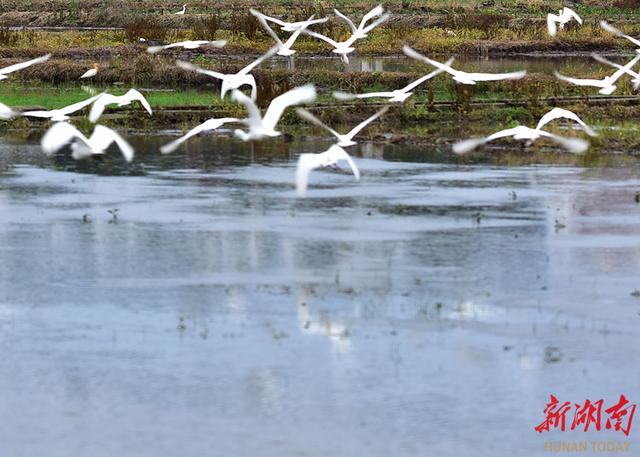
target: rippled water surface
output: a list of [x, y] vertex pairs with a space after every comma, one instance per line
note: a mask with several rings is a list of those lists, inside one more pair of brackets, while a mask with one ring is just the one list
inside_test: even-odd
[[0, 153], [0, 414], [6, 419], [0, 429], [3, 454], [16, 457], [217, 455], [394, 456], [462, 456], [546, 455], [543, 444], [550, 440], [631, 440], [631, 449], [640, 444], [618, 432], [536, 434], [550, 392], [563, 401], [616, 400], [621, 392], [638, 402], [640, 299], [631, 294], [640, 287], [640, 206], [633, 199], [640, 186], [639, 167], [589, 169], [547, 166], [506, 167], [425, 162], [428, 151], [366, 145], [360, 151], [361, 182], [339, 169], [314, 172], [307, 199], [296, 199], [293, 182], [296, 154], [321, 149], [313, 143], [247, 145], [208, 139], [197, 140], [181, 153], [161, 158], [154, 150], [166, 138], [137, 139], [138, 160], [128, 169], [116, 154], [76, 164], [64, 155], [44, 159], [36, 144], [1, 139]]

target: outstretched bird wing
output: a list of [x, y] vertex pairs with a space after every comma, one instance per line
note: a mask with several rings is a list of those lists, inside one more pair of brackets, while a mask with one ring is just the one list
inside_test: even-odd
[[607, 23], [607, 22], [603, 20], [599, 22], [601, 23], [600, 24], [603, 29], [620, 37], [622, 37], [628, 40], [637, 46], [640, 47], [640, 40], [637, 39], [625, 34], [616, 28]]
[[320, 127], [326, 130], [336, 137], [341, 137], [342, 135], [332, 128], [323, 123], [323, 122], [307, 110], [302, 108], [296, 109], [297, 114], [304, 119], [319, 127]]
[[78, 138], [88, 145], [88, 139], [77, 128], [66, 122], [60, 122], [54, 124], [43, 136], [41, 140], [41, 146], [46, 155], [51, 155], [58, 151], [75, 138]]
[[[471, 151], [479, 146], [496, 139], [513, 136], [523, 131], [523, 126], [516, 126], [518, 127], [502, 130], [483, 138], [474, 138], [465, 140], [455, 143], [452, 147], [453, 153], [460, 155], [467, 153]], [[524, 129], [528, 129], [525, 126]]]
[[269, 21], [277, 24], [281, 26], [281, 27], [285, 27], [291, 25], [291, 24], [275, 18], [268, 16], [252, 8], [251, 7], [250, 12], [250, 13], [256, 17], [262, 17]]
[[146, 111], [151, 115], [153, 114], [152, 108], [142, 93], [135, 89], [131, 89], [121, 97], [120, 105], [129, 104], [133, 101], [139, 101], [143, 106]]
[[341, 160], [347, 161], [353, 173], [356, 180], [360, 180], [360, 173], [358, 167], [349, 155], [342, 148], [337, 145], [332, 145], [328, 150], [322, 153], [315, 154], [313, 153], [301, 154], [298, 160], [296, 171], [296, 187], [298, 195], [303, 196], [307, 190], [309, 173], [314, 169], [334, 164]]
[[315, 38], [322, 40], [328, 43], [335, 48], [337, 48], [341, 45], [338, 42], [319, 33], [306, 29], [302, 32], [304, 33]]
[[595, 136], [599, 135], [584, 122], [582, 121], [580, 117], [571, 111], [564, 109], [555, 107], [544, 115], [542, 117], [539, 121], [536, 127], [536, 130], [539, 130], [547, 124], [552, 121], [556, 119], [563, 118], [572, 120], [579, 124], [589, 136]]
[[[334, 13], [339, 17], [345, 21], [347, 23], [353, 34], [357, 33], [358, 29], [350, 18], [349, 18], [336, 9], [334, 9]], [[364, 17], [363, 20], [364, 22]], [[362, 27], [362, 22], [361, 25]]]
[[281, 40], [278, 36], [271, 28], [268, 24], [264, 16], [258, 13], [259, 14], [255, 15], [258, 20], [266, 32], [273, 38], [277, 45], [279, 49], [281, 49], [285, 46]]
[[211, 70], [207, 70], [196, 66], [190, 63], [184, 61], [176, 60], [176, 66], [184, 70], [192, 71], [212, 77], [218, 79], [224, 79], [226, 75]]
[[290, 106], [314, 101], [316, 97], [316, 92], [315, 87], [311, 84], [306, 85], [295, 88], [273, 99], [262, 120], [262, 124], [267, 128], [274, 129], [285, 109]]
[[89, 98], [65, 107], [59, 110], [62, 114], [67, 115], [76, 112], [94, 102], [105, 93], [100, 94], [96, 95]]
[[[439, 68], [438, 67], [438, 69], [414, 81], [402, 89], [403, 92], [408, 92], [412, 90], [416, 87], [430, 79], [445, 71]], [[445, 64], [445, 65], [449, 66], [453, 63], [454, 59], [450, 58]]]
[[333, 95], [336, 99], [345, 101], [349, 100], [370, 98], [385, 97], [393, 97], [395, 94], [392, 92], [373, 92], [361, 94], [351, 94], [339, 91], [334, 91]]
[[557, 78], [564, 81], [580, 86], [599, 87], [606, 87], [607, 85], [604, 80], [590, 79], [581, 79], [569, 77], [563, 75], [556, 71], [554, 73]]
[[48, 60], [51, 56], [51, 54], [49, 54], [24, 62], [23, 62], [0, 69], [0, 75], [4, 75], [26, 68], [32, 65], [42, 63]]
[[[453, 69], [447, 64], [443, 64], [437, 61], [430, 59], [423, 55], [417, 52], [410, 47], [406, 45], [403, 48], [403, 52], [409, 57], [418, 60], [422, 61], [437, 68], [450, 74], [455, 75], [457, 71]], [[447, 62], [451, 61], [452, 63], [452, 58]]]
[[562, 16], [563, 16], [568, 19], [573, 18], [580, 24], [584, 23], [583, 22], [582, 18], [574, 11], [570, 8], [566, 7], [564, 7], [562, 11]]
[[500, 73], [493, 74], [487, 73], [470, 73], [462, 72], [467, 74], [470, 78], [476, 81], [486, 81], [509, 80], [514, 80], [523, 78], [528, 73], [525, 71], [518, 71], [520, 72]]
[[245, 75], [249, 74], [252, 70], [264, 61], [276, 54], [278, 50], [278, 46], [273, 46], [275, 47], [270, 48], [266, 53], [256, 59], [251, 63], [242, 69], [236, 74], [240, 75]]
[[632, 67], [636, 65], [640, 59], [640, 54], [636, 54], [636, 55], [633, 59], [623, 66], [618, 69], [612, 76], [611, 74], [610, 80], [611, 84], [615, 83], [619, 78], [629, 71]]
[[95, 150], [101, 151], [105, 151], [111, 144], [115, 142], [127, 162], [131, 162], [134, 156], [134, 148], [115, 131], [107, 127], [100, 125], [96, 125], [92, 134], [89, 139], [89, 143], [93, 146]]
[[548, 32], [551, 37], [556, 36], [557, 32], [557, 24], [556, 24], [559, 20], [560, 19], [557, 15], [549, 13], [547, 16], [547, 24]]
[[0, 119], [9, 119], [15, 116], [16, 114], [11, 108], [6, 105], [2, 103], [0, 103]]
[[378, 118], [386, 112], [389, 108], [389, 106], [386, 106], [359, 124], [350, 131], [345, 136], [350, 140], [369, 124]]
[[161, 147], [160, 150], [163, 154], [168, 154], [176, 150], [179, 146], [190, 138], [202, 132], [216, 129], [227, 123], [234, 122], [239, 122], [239, 119], [233, 118], [222, 118], [218, 119], [210, 119], [192, 129], [183, 136]]
[[389, 14], [385, 14], [370, 24], [362, 28], [362, 23], [361, 26], [361, 31], [366, 34], [386, 21], [390, 16]]
[[259, 127], [262, 123], [262, 117], [260, 112], [257, 106], [254, 101], [239, 90], [233, 90], [232, 95], [232, 100], [236, 101], [243, 104], [247, 110], [248, 114], [247, 120], [250, 128]]
[[577, 138], [572, 138], [564, 137], [552, 134], [544, 131], [539, 131], [540, 135], [551, 139], [559, 144], [570, 152], [575, 154], [579, 154], [584, 152], [589, 148], [589, 143], [583, 139]]
[[372, 19], [377, 16], [381, 16], [384, 12], [382, 5], [378, 5], [363, 16], [359, 25], [359, 29], [364, 31], [367, 23]]

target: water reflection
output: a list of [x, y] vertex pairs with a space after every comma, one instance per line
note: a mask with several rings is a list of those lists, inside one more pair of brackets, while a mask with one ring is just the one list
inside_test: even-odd
[[[552, 75], [554, 71], [567, 72], [575, 74], [588, 74], [605, 67], [595, 61], [589, 56], [575, 56], [543, 54], [539, 55], [530, 55], [502, 57], [494, 56], [456, 56], [454, 67], [465, 71], [496, 73], [526, 70], [530, 73], [539, 73]], [[423, 72], [426, 66], [403, 55], [378, 57], [356, 56], [350, 57], [350, 63], [345, 67], [338, 57], [317, 57], [295, 56], [288, 58], [275, 58], [264, 64], [276, 69], [282, 69], [307, 71], [316, 70], [321, 66], [323, 70], [362, 72]], [[614, 55], [613, 60], [624, 62], [627, 56], [618, 58]], [[444, 62], [449, 56], [432, 56]]]
[[[473, 445], [480, 455], [511, 455], [515, 447], [527, 455], [542, 455], [546, 438], [533, 432], [551, 392], [570, 401], [632, 393], [640, 372], [636, 363], [640, 302], [630, 294], [638, 285], [640, 221], [633, 195], [640, 185], [639, 167], [592, 169], [546, 166], [504, 167], [435, 162], [421, 147], [363, 145], [356, 155], [363, 181], [327, 169], [314, 176], [308, 199], [296, 199], [293, 184], [295, 155], [324, 148], [322, 141], [267, 142], [253, 148], [217, 137], [195, 140], [177, 155], [161, 156], [155, 151], [167, 138], [132, 138], [140, 155], [140, 167], [131, 171], [115, 153], [100, 161], [72, 162], [63, 154], [46, 160], [31, 142], [2, 145], [0, 177], [0, 374], [0, 411], [13, 418], [0, 431], [10, 455], [165, 455], [179, 443], [182, 456], [200, 455], [213, 448], [227, 455], [421, 455], [462, 455]], [[581, 435], [581, 439], [622, 439], [609, 432]], [[556, 218], [567, 227], [556, 231]], [[108, 212], [117, 207], [117, 220]]]

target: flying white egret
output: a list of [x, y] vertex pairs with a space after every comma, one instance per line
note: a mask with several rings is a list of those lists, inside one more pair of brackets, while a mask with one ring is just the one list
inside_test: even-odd
[[81, 79], [93, 78], [97, 74], [99, 67], [98, 63], [93, 63], [93, 68], [88, 70], [83, 74], [80, 76], [80, 80]]
[[565, 6], [557, 15], [550, 13], [547, 16], [547, 21], [548, 33], [552, 36], [556, 36], [557, 32], [557, 28], [564, 29], [565, 24], [566, 24], [572, 20], [570, 19], [574, 19], [580, 24], [584, 23], [581, 17], [571, 9]]
[[328, 150], [321, 153], [305, 153], [300, 155], [298, 161], [296, 171], [296, 189], [299, 196], [305, 196], [308, 185], [309, 173], [316, 168], [331, 166], [342, 160], [346, 161], [350, 167], [356, 180], [360, 180], [360, 172], [353, 160], [346, 151], [339, 146], [334, 144]]
[[551, 122], [557, 119], [568, 119], [573, 121], [577, 123], [588, 135], [594, 137], [599, 135], [590, 127], [577, 115], [571, 111], [561, 108], [556, 107], [549, 111], [541, 117], [536, 127], [537, 130], [539, 130], [546, 125]]
[[194, 71], [218, 79], [222, 80], [221, 89], [221, 98], [223, 98], [228, 91], [238, 89], [244, 85], [251, 85], [251, 98], [255, 101], [257, 94], [257, 87], [255, 79], [253, 75], [249, 74], [254, 68], [267, 59], [277, 53], [278, 47], [274, 46], [261, 56], [235, 74], [224, 74], [217, 72], [200, 68], [190, 63], [182, 61], [177, 61], [176, 65], [183, 70]]
[[624, 69], [625, 73], [633, 77], [632, 83], [635, 91], [640, 87], [640, 73], [634, 71], [629, 68], [625, 68], [624, 66], [617, 63], [611, 61], [599, 55], [600, 54], [593, 53], [592, 56], [595, 60], [606, 65], [613, 67], [613, 68]]
[[600, 88], [599, 93], [604, 95], [608, 95], [612, 93], [616, 90], [615, 84], [617, 80], [631, 69], [640, 59], [640, 54], [637, 54], [633, 59], [623, 66], [620, 67], [616, 72], [609, 76], [606, 76], [602, 79], [585, 79], [568, 77], [563, 75], [556, 71], [554, 73], [558, 79], [580, 86], [593, 87]]
[[152, 113], [152, 109], [145, 97], [140, 92], [135, 89], [131, 89], [124, 94], [125, 95], [117, 96], [106, 93], [100, 94], [93, 105], [89, 115], [89, 120], [93, 123], [97, 122], [97, 121], [103, 113], [107, 105], [116, 104], [120, 107], [128, 105], [135, 101], [139, 101], [150, 116]]
[[161, 147], [160, 150], [163, 154], [168, 154], [176, 150], [179, 146], [190, 138], [202, 132], [214, 130], [225, 124], [235, 122], [241, 122], [241, 119], [231, 118], [222, 118], [218, 119], [210, 119], [192, 129], [183, 136]]
[[103, 93], [96, 95], [89, 98], [62, 108], [50, 110], [45, 110], [27, 111], [20, 113], [22, 116], [44, 118], [48, 118], [52, 121], [57, 122], [65, 121], [69, 119], [69, 115], [80, 110], [94, 102], [104, 94]]
[[178, 15], [184, 15], [186, 12], [186, 6], [188, 5], [184, 4], [181, 11], [179, 11], [173, 14]]
[[[403, 88], [392, 91], [382, 92], [373, 92], [361, 94], [350, 94], [338, 91], [333, 92], [334, 97], [340, 100], [347, 100], [373, 98], [388, 98], [390, 102], [403, 102], [413, 94], [412, 90], [416, 88], [416, 87], [444, 71], [443, 69], [438, 69], [416, 80]], [[450, 65], [454, 59], [452, 58], [446, 62], [446, 65]]]
[[42, 63], [50, 59], [51, 55], [52, 54], [48, 54], [25, 62], [23, 62], [0, 69], [0, 80], [6, 79], [8, 74], [15, 72], [36, 64]]
[[276, 18], [271, 17], [252, 9], [251, 11], [254, 16], [258, 14], [265, 18], [268, 21], [276, 24], [280, 26], [282, 31], [289, 32], [294, 32], [302, 28], [308, 28], [310, 25], [327, 22], [328, 18], [317, 19], [295, 22], [286, 22]]
[[248, 113], [247, 119], [249, 131], [245, 132], [238, 129], [234, 131], [235, 136], [245, 141], [262, 139], [266, 137], [272, 137], [279, 136], [280, 132], [276, 131], [275, 128], [285, 109], [290, 106], [311, 102], [315, 100], [316, 96], [316, 91], [312, 83], [292, 89], [273, 99], [270, 104], [263, 117], [254, 101], [238, 90], [234, 90], [232, 94], [232, 99], [245, 105]]
[[[333, 10], [335, 14], [346, 22], [351, 30], [353, 35], [358, 39], [366, 38], [368, 36], [367, 33], [374, 27], [368, 28], [367, 23], [375, 17], [383, 15], [384, 11], [383, 7], [380, 5], [378, 5], [363, 16], [359, 25], [356, 27], [353, 21], [349, 18], [336, 9]], [[379, 22], [376, 26], [383, 22], [390, 16], [386, 15], [385, 19]]]
[[0, 119], [2, 119], [6, 120], [11, 118], [15, 116], [17, 113], [12, 110], [11, 108], [6, 105], [2, 103], [0, 103]]
[[453, 69], [449, 65], [438, 62], [428, 58], [405, 45], [403, 48], [403, 52], [408, 56], [426, 63], [442, 70], [452, 75], [454, 80], [463, 84], [474, 85], [479, 81], [487, 81], [510, 80], [521, 79], [526, 75], [526, 71], [496, 74], [480, 73], [470, 73]]
[[296, 111], [301, 117], [317, 126], [318, 126], [326, 130], [336, 137], [338, 141], [337, 145], [341, 147], [348, 147], [358, 144], [352, 139], [356, 135], [369, 124], [385, 113], [390, 108], [386, 106], [367, 119], [359, 124], [346, 134], [341, 134], [321, 121], [307, 110], [299, 108]]
[[218, 40], [214, 41], [200, 40], [194, 41], [186, 41], [178, 42], [166, 45], [150, 46], [147, 48], [147, 52], [154, 54], [166, 49], [181, 47], [185, 49], [196, 49], [202, 46], [210, 46], [218, 48], [221, 48], [225, 46], [228, 40]]
[[587, 141], [577, 138], [569, 138], [556, 135], [542, 130], [544, 126], [555, 119], [564, 118], [572, 120], [578, 123], [586, 133], [592, 136], [598, 135], [588, 126], [573, 112], [559, 108], [554, 108], [543, 116], [540, 120], [535, 129], [520, 125], [513, 128], [503, 130], [495, 133], [484, 138], [475, 138], [461, 141], [453, 145], [453, 152], [457, 154], [464, 154], [474, 149], [479, 146], [500, 138], [511, 137], [518, 140], [527, 140], [531, 143], [541, 137], [546, 137], [556, 142], [566, 149], [573, 153], [580, 153], [584, 152], [588, 149], [589, 145]]
[[127, 142], [116, 132], [111, 129], [101, 125], [96, 125], [89, 139], [75, 127], [68, 123], [64, 122], [58, 122], [53, 125], [45, 134], [41, 140], [41, 145], [44, 152], [48, 155], [53, 154], [71, 142], [72, 156], [76, 160], [85, 158], [90, 156], [103, 154], [111, 144], [115, 142], [127, 162], [132, 161], [134, 154], [134, 150], [131, 145]]
[[616, 28], [607, 23], [606, 21], [602, 20], [600, 23], [601, 27], [605, 30], [618, 36], [626, 39], [632, 43], [639, 48], [640, 48], [640, 40], [637, 39], [625, 34]]
[[348, 55], [356, 49], [353, 46], [356, 41], [367, 36], [368, 32], [387, 20], [389, 15], [385, 14], [372, 23], [362, 29], [358, 29], [358, 32], [353, 34], [346, 40], [339, 42], [318, 33], [308, 30], [303, 30], [303, 33], [327, 42], [335, 48], [331, 51], [339, 55], [344, 65], [349, 63]]
[[287, 40], [287, 41], [283, 43], [276, 33], [272, 29], [266, 21], [266, 17], [256, 10], [252, 9], [250, 11], [258, 20], [267, 33], [274, 39], [278, 48], [277, 54], [281, 56], [292, 56], [296, 51], [291, 48], [304, 29], [314, 23], [313, 18], [313, 14], [306, 22], [302, 22], [298, 29], [293, 32]]

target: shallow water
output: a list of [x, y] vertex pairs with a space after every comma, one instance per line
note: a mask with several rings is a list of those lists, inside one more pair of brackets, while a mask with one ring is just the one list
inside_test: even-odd
[[[492, 56], [457, 56], [453, 64], [454, 68], [469, 71], [495, 73], [525, 70], [530, 73], [548, 74], [553, 75], [554, 71], [575, 72], [574, 74], [588, 74], [600, 71], [608, 67], [594, 61], [589, 55], [544, 55], [540, 54], [504, 57]], [[363, 72], [421, 72], [426, 69], [433, 70], [429, 66], [402, 55], [398, 56], [372, 57], [354, 54], [346, 67], [338, 57], [318, 57], [294, 56], [290, 59], [281, 57], [271, 59], [263, 65], [268, 65], [272, 68], [280, 68], [302, 70], [317, 70], [320, 64], [323, 69], [339, 71], [343, 70]], [[624, 63], [629, 60], [626, 56], [611, 56], [610, 60]], [[430, 56], [444, 63], [449, 56]]]
[[0, 429], [4, 456], [306, 455], [311, 456], [467, 455], [494, 456], [543, 455], [546, 440], [592, 440], [638, 441], [613, 431], [536, 434], [550, 392], [563, 401], [603, 400], [612, 404], [621, 393], [638, 402], [640, 299], [630, 294], [640, 287], [640, 207], [633, 199], [640, 186], [640, 168], [588, 169], [550, 166], [504, 167], [423, 162], [417, 150], [366, 145], [360, 151], [361, 183], [346, 173], [331, 170], [313, 173], [308, 198], [297, 199], [292, 185], [296, 153], [323, 149], [321, 144], [267, 142], [258, 148], [207, 138], [192, 142], [184, 152], [162, 158], [153, 151], [167, 138], [133, 139], [140, 155], [130, 169], [113, 153], [100, 160], [76, 163], [66, 157], [44, 158], [35, 144], [5, 140], [0, 146], [0, 365], [0, 415], [9, 418]]

